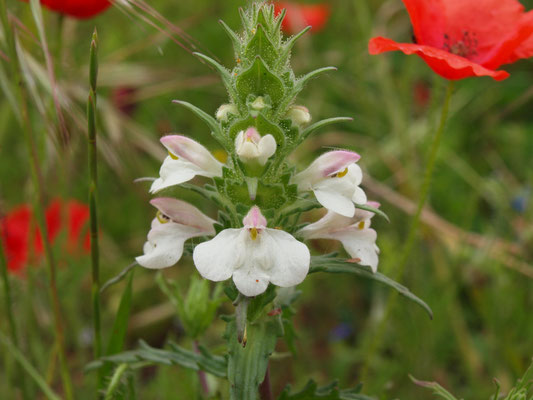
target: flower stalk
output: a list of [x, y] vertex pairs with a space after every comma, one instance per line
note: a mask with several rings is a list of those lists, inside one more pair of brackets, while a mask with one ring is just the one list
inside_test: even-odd
[[92, 285], [91, 296], [92, 294], [93, 314], [94, 350], [94, 357], [99, 358], [102, 353], [100, 311], [100, 283], [99, 260], [98, 226], [97, 209], [97, 147], [96, 124], [96, 114], [98, 61], [97, 57], [98, 43], [98, 38], [96, 28], [92, 36], [90, 51], [90, 71], [89, 76], [90, 82], [90, 89], [87, 106], [88, 134], [89, 172], [89, 197], [90, 219], [91, 257]]

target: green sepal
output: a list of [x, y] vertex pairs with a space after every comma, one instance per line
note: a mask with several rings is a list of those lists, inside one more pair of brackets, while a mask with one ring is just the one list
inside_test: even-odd
[[263, 315], [265, 311], [265, 307], [269, 304], [275, 299], [276, 295], [276, 289], [274, 285], [270, 284], [265, 292], [253, 298], [250, 302], [248, 306], [247, 313], [247, 318], [250, 323], [254, 322]]
[[273, 68], [279, 57], [279, 53], [274, 45], [270, 40], [267, 35], [264, 28], [264, 24], [259, 23], [256, 27], [255, 34], [249, 42], [244, 53], [244, 59], [252, 60], [259, 56], [266, 64]]
[[401, 295], [412, 301], [423, 308], [431, 319], [433, 319], [433, 313], [430, 307], [421, 299], [415, 295], [406, 287], [378, 272], [373, 273], [370, 267], [361, 265], [347, 260], [338, 258], [336, 253], [333, 253], [325, 255], [311, 257], [311, 265], [309, 270], [309, 274], [317, 272], [338, 273], [348, 273], [374, 280], [390, 287], [396, 290]]
[[235, 86], [241, 102], [245, 102], [247, 98], [250, 94], [258, 96], [269, 96], [274, 106], [278, 105], [284, 97], [285, 91], [283, 83], [268, 67], [260, 56], [257, 56], [252, 65], [238, 76], [235, 81]]
[[277, 125], [266, 118], [263, 114], [259, 113], [256, 118], [250, 116], [246, 118], [236, 121], [230, 126], [228, 131], [230, 139], [233, 142], [240, 131], [245, 130], [250, 127], [255, 127], [262, 136], [267, 134], [271, 134], [275, 138], [278, 148], [285, 143], [285, 136], [283, 131]]
[[278, 400], [373, 400], [373, 398], [363, 395], [359, 393], [362, 387], [361, 383], [352, 389], [340, 390], [336, 381], [324, 386], [320, 387], [313, 380], [309, 380], [305, 387], [299, 392], [291, 394], [291, 386], [289, 385], [285, 387]]
[[228, 323], [225, 336], [228, 343], [228, 366], [227, 375], [230, 385], [230, 400], [258, 400], [258, 387], [264, 379], [268, 364], [268, 360], [275, 348], [278, 338], [282, 333], [280, 326], [279, 318], [273, 318], [268, 321], [257, 323], [248, 323], [246, 331], [246, 342], [245, 346], [238, 342], [236, 327], [234, 320]]

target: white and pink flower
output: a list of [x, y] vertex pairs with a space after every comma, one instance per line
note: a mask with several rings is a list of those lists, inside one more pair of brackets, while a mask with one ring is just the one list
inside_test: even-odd
[[232, 277], [237, 289], [246, 296], [256, 296], [264, 292], [270, 283], [282, 287], [289, 287], [294, 286], [302, 282], [308, 272], [310, 263], [310, 253], [306, 245], [298, 241], [289, 233], [276, 229], [267, 228], [267, 222], [258, 207], [254, 205], [243, 220], [244, 227], [239, 229], [226, 229], [222, 231], [212, 240], [197, 245], [192, 256], [197, 269], [204, 278], [214, 281], [223, 281]]
[[362, 181], [362, 169], [355, 163], [361, 158], [358, 154], [354, 152], [343, 150], [338, 150], [325, 153], [317, 158], [308, 168], [294, 176], [293, 183], [297, 184], [300, 192], [307, 191], [313, 191], [318, 202], [329, 210], [346, 217], [353, 217], [356, 209], [353, 203], [360, 204], [365, 204], [367, 201], [366, 193], [359, 187]]
[[147, 239], [143, 249], [144, 255], [136, 257], [137, 264], [150, 269], [159, 269], [169, 267], [177, 263], [182, 256], [185, 241], [194, 237], [214, 235], [215, 231], [213, 225], [217, 222], [208, 217], [195, 207], [183, 201], [171, 198], [154, 198], [149, 202], [158, 209], [157, 217], [153, 219]]
[[151, 194], [168, 187], [181, 184], [193, 179], [196, 175], [212, 178], [218, 176], [222, 176], [222, 164], [203, 146], [194, 140], [182, 135], [169, 135], [161, 138], [161, 142], [167, 149], [169, 154], [165, 159], [160, 170], [160, 177], [154, 181], [150, 189]]
[[[347, 217], [330, 211], [322, 218], [316, 222], [301, 229], [298, 233], [307, 239], [331, 239], [340, 241], [345, 249], [352, 258], [362, 265], [370, 266], [373, 271], [377, 272], [379, 249], [376, 244], [377, 235], [376, 231], [370, 228], [371, 220], [375, 213], [365, 210], [357, 209], [353, 217]], [[368, 202], [367, 205], [375, 208], [379, 208], [379, 203], [373, 202]]]

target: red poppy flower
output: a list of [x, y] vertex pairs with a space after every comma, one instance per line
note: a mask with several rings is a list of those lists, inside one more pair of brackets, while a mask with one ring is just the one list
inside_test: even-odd
[[458, 0], [402, 0], [409, 14], [413, 28], [415, 43], [398, 43], [383, 37], [372, 38], [369, 43], [369, 54], [377, 54], [398, 49], [406, 54], [417, 54], [438, 74], [447, 79], [456, 80], [474, 76], [489, 76], [496, 80], [502, 80], [510, 76], [506, 71], [496, 70], [501, 65], [511, 63], [523, 58], [527, 58], [533, 55], [533, 12], [524, 12], [524, 8], [517, 0], [478, 0], [474, 1]]
[[74, 18], [85, 19], [93, 17], [105, 11], [111, 4], [111, 0], [41, 0], [41, 4], [51, 10], [74, 17]]
[[13, 210], [0, 221], [0, 229], [9, 271], [17, 273], [21, 271], [27, 263], [29, 255], [29, 237], [31, 218], [31, 209], [26, 205], [22, 205]]
[[282, 23], [282, 28], [286, 33], [291, 34], [297, 33], [307, 26], [312, 26], [312, 31], [317, 32], [323, 29], [328, 19], [330, 12], [329, 4], [301, 4], [289, 2], [277, 2], [274, 3], [276, 15], [278, 14], [284, 9], [286, 9], [286, 15]]
[[[0, 221], [0, 233], [2, 237], [9, 269], [12, 272], [20, 273], [28, 263], [31, 252], [35, 255], [37, 259], [41, 257], [43, 252], [43, 242], [38, 228], [30, 235], [32, 227], [36, 226], [31, 209], [28, 205], [22, 205], [13, 210]], [[64, 226], [63, 218], [67, 217], [67, 245], [66, 250], [71, 253], [75, 253], [81, 244], [85, 253], [90, 251], [90, 236], [88, 230], [84, 235], [82, 243], [80, 236], [89, 218], [89, 209], [86, 205], [73, 200], [69, 201], [64, 209], [62, 200], [54, 200], [47, 209], [45, 214], [47, 227], [47, 236], [52, 245]]]

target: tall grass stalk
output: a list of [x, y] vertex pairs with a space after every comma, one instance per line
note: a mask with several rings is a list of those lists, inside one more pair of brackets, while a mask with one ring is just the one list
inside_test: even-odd
[[97, 211], [97, 150], [96, 127], [96, 103], [97, 99], [96, 94], [97, 85], [98, 63], [97, 57], [98, 43], [96, 28], [93, 33], [90, 49], [90, 89], [87, 106], [88, 132], [89, 174], [89, 197], [90, 219], [91, 256], [92, 278], [93, 327], [94, 331], [94, 357], [99, 358], [102, 354], [100, 311], [100, 283], [99, 260], [98, 226]]
[[[400, 261], [397, 268], [393, 273], [393, 279], [400, 282], [404, 272], [413, 247], [416, 241], [418, 230], [420, 223], [420, 218], [430, 190], [435, 165], [440, 144], [446, 123], [448, 118], [450, 102], [454, 89], [454, 81], [449, 80], [441, 112], [439, 124], [432, 141], [430, 151], [425, 168], [424, 177], [416, 210], [411, 221], [407, 237], [402, 250]], [[375, 333], [371, 338], [366, 352], [362, 369], [362, 381], [366, 381], [369, 367], [369, 361], [373, 359], [375, 353], [378, 349], [384, 335], [385, 326], [389, 316], [397, 300], [397, 292], [391, 292], [386, 303], [385, 310]]]
[[49, 295], [51, 303], [54, 323], [55, 338], [59, 347], [59, 357], [61, 376], [66, 400], [72, 400], [72, 384], [66, 358], [61, 310], [56, 281], [56, 267], [50, 242], [47, 233], [45, 214], [45, 198], [44, 185], [38, 155], [35, 144], [33, 130], [30, 119], [26, 87], [23, 81], [20, 65], [18, 58], [16, 36], [8, 18], [6, 0], [0, 0], [0, 20], [2, 24], [7, 45], [8, 55], [15, 84], [18, 108], [21, 114], [20, 124], [23, 132], [30, 162], [31, 177], [36, 193], [36, 198], [34, 204], [34, 210], [43, 243], [49, 281]]

